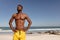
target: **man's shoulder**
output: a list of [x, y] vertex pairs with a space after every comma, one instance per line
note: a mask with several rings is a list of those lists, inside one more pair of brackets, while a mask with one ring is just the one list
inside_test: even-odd
[[25, 16], [27, 16], [27, 14], [25, 13], [22, 14]]
[[12, 15], [13, 17], [17, 15], [17, 13], [15, 13]]

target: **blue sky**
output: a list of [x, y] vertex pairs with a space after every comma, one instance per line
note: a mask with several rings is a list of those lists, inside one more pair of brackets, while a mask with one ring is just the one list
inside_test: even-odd
[[24, 14], [25, 13], [31, 18], [32, 22], [32, 26], [60, 26], [60, 0], [0, 0], [0, 26], [10, 26], [8, 24], [10, 17], [11, 19], [12, 14], [16, 13], [18, 11], [16, 9], [18, 4], [20, 4], [24, 7], [23, 10]]

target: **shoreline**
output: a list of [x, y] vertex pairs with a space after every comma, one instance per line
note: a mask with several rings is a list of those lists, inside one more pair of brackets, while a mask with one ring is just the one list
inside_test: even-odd
[[[40, 32], [26, 32], [26, 34], [51, 34], [60, 35], [60, 31], [56, 31], [50, 30], [52, 31]], [[13, 34], [13, 32], [0, 32], [0, 34]]]

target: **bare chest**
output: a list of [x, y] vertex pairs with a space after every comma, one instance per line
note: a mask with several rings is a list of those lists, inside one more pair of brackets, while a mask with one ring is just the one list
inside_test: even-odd
[[26, 17], [22, 14], [19, 14], [15, 16], [15, 19], [18, 20], [24, 20], [25, 18]]

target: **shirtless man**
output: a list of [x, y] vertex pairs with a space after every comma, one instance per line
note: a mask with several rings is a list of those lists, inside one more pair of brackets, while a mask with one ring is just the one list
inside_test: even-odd
[[[22, 5], [18, 5], [17, 8], [18, 13], [13, 14], [9, 22], [10, 27], [14, 33], [13, 38], [13, 40], [25, 40], [25, 35], [26, 37], [25, 33], [30, 27], [32, 23], [32, 22], [28, 16], [26, 14], [22, 13], [23, 6]], [[24, 25], [26, 19], [28, 23], [28, 25], [25, 29]], [[13, 20], [15, 20], [16, 27], [14, 28], [12, 24]]]

